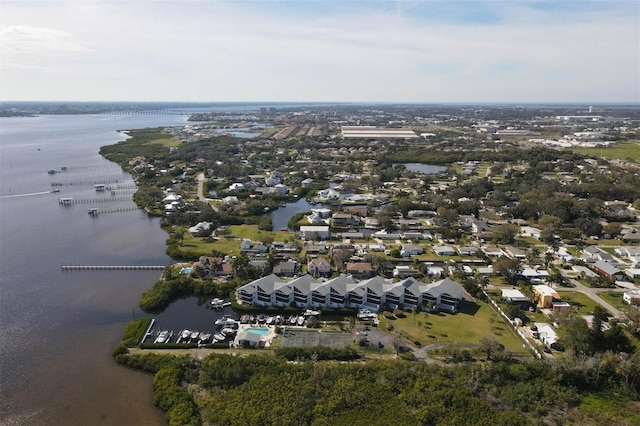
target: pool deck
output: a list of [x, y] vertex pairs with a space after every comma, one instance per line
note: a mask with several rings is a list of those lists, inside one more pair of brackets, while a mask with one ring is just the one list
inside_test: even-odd
[[242, 324], [239, 327], [238, 332], [234, 341], [234, 347], [241, 347], [240, 338], [243, 333], [241, 332], [251, 329], [263, 329], [268, 330], [268, 334], [259, 334], [260, 338], [260, 342], [266, 347], [270, 346], [272, 341], [277, 335], [275, 332], [275, 326], [258, 325]]

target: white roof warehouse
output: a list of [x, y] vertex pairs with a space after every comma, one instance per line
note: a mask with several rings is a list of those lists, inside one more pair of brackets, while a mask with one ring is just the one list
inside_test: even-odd
[[373, 126], [342, 126], [342, 139], [353, 138], [367, 138], [396, 139], [401, 139], [418, 138], [419, 136], [413, 131], [409, 129], [395, 128], [381, 128]]

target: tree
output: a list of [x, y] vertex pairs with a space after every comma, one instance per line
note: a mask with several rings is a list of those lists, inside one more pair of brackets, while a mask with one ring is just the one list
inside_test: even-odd
[[273, 243], [274, 239], [273, 235], [269, 233], [264, 233], [260, 235], [259, 240], [262, 244], [268, 247], [269, 246]]
[[566, 348], [573, 350], [577, 354], [582, 354], [589, 355], [593, 354], [592, 340], [591, 337], [590, 330], [585, 320], [581, 317], [573, 316], [563, 325], [558, 330], [559, 342]]
[[495, 240], [497, 243], [506, 244], [513, 244], [515, 241], [515, 239], [519, 232], [519, 227], [514, 224], [504, 224], [495, 226], [492, 230], [494, 234]]
[[514, 285], [517, 280], [517, 275], [522, 271], [522, 267], [521, 263], [518, 259], [512, 258], [508, 258], [504, 256], [493, 262], [493, 266], [494, 270], [499, 274], [505, 276], [508, 283]]
[[485, 336], [480, 340], [478, 349], [485, 354], [488, 361], [492, 360], [495, 355], [500, 352], [504, 352], [504, 346], [493, 336]]

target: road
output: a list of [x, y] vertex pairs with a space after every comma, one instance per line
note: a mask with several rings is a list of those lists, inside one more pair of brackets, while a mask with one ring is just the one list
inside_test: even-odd
[[203, 191], [205, 176], [204, 172], [199, 172], [197, 175], [197, 195], [198, 201], [204, 202], [209, 204], [215, 212], [217, 210], [216, 206], [212, 203], [211, 204], [212, 199], [208, 198], [205, 197]]
[[610, 313], [620, 319], [623, 315], [621, 311], [600, 297], [599, 292], [606, 291], [623, 292], [629, 290], [617, 288], [613, 289], [606, 289], [586, 287], [574, 278], [564, 275], [568, 282], [574, 286], [574, 288], [569, 288], [555, 287], [555, 290], [560, 292], [569, 291], [576, 291], [584, 294], [606, 309]]

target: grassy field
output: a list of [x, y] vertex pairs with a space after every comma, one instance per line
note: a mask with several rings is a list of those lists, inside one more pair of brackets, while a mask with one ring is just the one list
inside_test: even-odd
[[187, 232], [185, 232], [182, 244], [182, 250], [197, 253], [204, 255], [210, 255], [213, 250], [217, 250], [223, 253], [231, 255], [238, 255], [240, 246], [241, 239], [250, 239], [257, 242], [262, 235], [271, 235], [275, 241], [291, 241], [295, 234], [288, 232], [272, 232], [259, 230], [257, 225], [234, 225], [230, 227], [231, 234], [217, 239], [213, 241], [200, 237], [193, 237]]
[[509, 325], [502, 320], [489, 304], [477, 300], [477, 306], [469, 305], [458, 313], [454, 315], [441, 313], [419, 313], [414, 316], [412, 313], [407, 313], [405, 318], [400, 318], [389, 320], [381, 315], [380, 328], [385, 331], [388, 322], [394, 329], [401, 332], [413, 342], [420, 342], [423, 346], [436, 343], [466, 343], [477, 344], [484, 336], [494, 336], [504, 345], [506, 349], [512, 352], [527, 356], [529, 352], [523, 349], [521, 341], [514, 334]]
[[585, 294], [573, 291], [560, 291], [559, 294], [562, 300], [572, 305], [573, 309], [580, 315], [585, 315], [593, 312], [597, 304], [597, 303], [587, 296]]
[[599, 293], [600, 297], [615, 307], [623, 311], [629, 309], [629, 305], [628, 305], [622, 300], [623, 292], [603, 291]]
[[159, 138], [161, 139], [157, 139], [151, 140], [145, 143], [145, 145], [155, 144], [159, 144], [164, 146], [168, 148], [170, 147], [174, 147], [179, 146], [182, 142], [178, 140], [166, 138]]
[[606, 148], [573, 148], [572, 150], [577, 153], [595, 157], [603, 157], [609, 159], [631, 160], [637, 163], [640, 163], [640, 142], [636, 141], [631, 141], [627, 142], [623, 142], [619, 143], [614, 146]]

